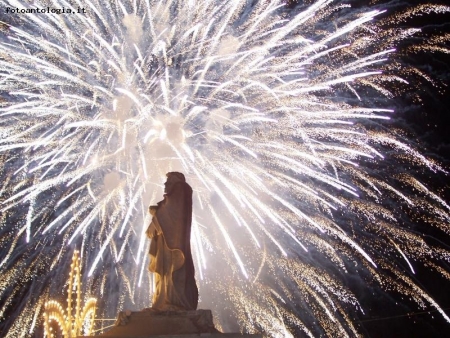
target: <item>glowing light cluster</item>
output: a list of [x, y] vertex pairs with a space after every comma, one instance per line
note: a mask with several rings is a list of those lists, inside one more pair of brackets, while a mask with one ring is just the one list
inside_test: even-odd
[[[45, 336], [51, 338], [56, 337], [50, 322], [55, 321], [64, 338], [76, 337], [81, 334], [86, 335], [91, 335], [94, 323], [97, 299], [90, 297], [82, 308], [81, 302], [81, 291], [82, 287], [81, 280], [81, 271], [79, 252], [75, 251], [72, 259], [71, 270], [69, 274], [67, 294], [68, 294], [66, 312], [60, 304], [60, 303], [54, 300], [50, 300], [45, 303], [44, 316]], [[76, 298], [75, 304], [72, 305], [74, 293]], [[87, 321], [88, 325], [84, 325]]]

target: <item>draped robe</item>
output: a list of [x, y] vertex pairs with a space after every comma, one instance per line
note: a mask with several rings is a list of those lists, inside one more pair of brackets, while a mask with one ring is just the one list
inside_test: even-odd
[[196, 310], [198, 301], [198, 291], [195, 279], [195, 273], [190, 244], [190, 238], [192, 214], [192, 188], [186, 183], [181, 181], [174, 184], [171, 191], [164, 195], [163, 201], [159, 202], [151, 223], [147, 231], [147, 236], [152, 239], [150, 247], [150, 261], [149, 270], [154, 273], [156, 280], [152, 308], [160, 311], [177, 310]]

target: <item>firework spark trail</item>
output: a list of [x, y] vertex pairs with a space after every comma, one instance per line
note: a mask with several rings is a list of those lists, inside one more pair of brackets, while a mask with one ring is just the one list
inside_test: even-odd
[[[396, 85], [407, 85], [406, 74], [417, 74], [426, 80], [434, 81], [417, 69], [395, 63], [397, 45], [421, 30], [409, 28], [386, 30], [383, 25], [404, 22], [413, 15], [450, 12], [449, 7], [425, 5], [387, 17], [385, 8], [354, 8], [336, 1], [322, 0], [288, 14], [280, 1], [107, 1], [51, 1], [51, 7], [75, 11], [70, 14], [11, 14], [0, 17], [0, 161], [1, 189], [0, 244], [10, 249], [0, 253], [0, 314], [15, 312], [4, 324], [13, 338], [36, 327], [37, 314], [52, 287], [60, 289], [58, 275], [71, 259], [73, 247], [81, 248], [87, 279], [85, 285], [90, 292], [111, 296], [102, 313], [109, 316], [125, 306], [147, 307], [150, 278], [144, 271], [147, 244], [141, 239], [149, 220], [144, 206], [158, 201], [166, 171], [182, 170], [195, 191], [195, 219], [192, 239], [202, 298], [215, 297], [205, 293], [210, 279], [222, 279], [215, 290], [233, 305], [241, 328], [264, 331], [271, 336], [287, 336], [298, 330], [308, 335], [358, 335], [348, 309], [362, 310], [355, 296], [343, 286], [335, 269], [345, 273], [358, 271], [350, 262], [355, 261], [381, 285], [392, 276], [401, 276], [394, 289], [406, 295], [413, 295], [419, 306], [433, 306], [450, 322], [435, 300], [407, 277], [400, 259], [414, 272], [414, 261], [427, 262], [448, 278], [449, 273], [438, 264], [440, 259], [448, 261], [448, 251], [427, 245], [422, 239], [399, 224], [405, 215], [390, 208], [391, 204], [417, 206], [428, 213], [430, 221], [448, 234], [449, 204], [408, 173], [381, 179], [384, 170], [403, 167], [403, 161], [436, 171], [443, 169], [377, 123], [394, 115], [389, 104], [372, 104], [393, 97]], [[449, 36], [441, 36], [410, 48], [444, 53]], [[50, 6], [4, 0], [4, 8], [33, 8]], [[419, 198], [399, 185], [412, 187], [420, 192]], [[220, 305], [208, 302], [218, 314]], [[11, 305], [14, 298], [23, 300], [19, 305]], [[311, 260], [309, 253], [317, 254], [320, 259]], [[78, 7], [86, 8], [86, 13], [76, 13]], [[29, 288], [35, 296], [26, 296]]]

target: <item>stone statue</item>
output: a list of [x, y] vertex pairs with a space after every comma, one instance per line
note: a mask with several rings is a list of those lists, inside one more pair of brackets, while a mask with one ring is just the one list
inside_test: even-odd
[[[119, 312], [115, 326], [100, 336], [104, 337], [120, 337], [124, 338], [145, 337], [159, 337], [204, 336], [220, 338], [224, 335], [215, 328], [211, 310], [197, 310], [198, 298], [198, 292], [190, 246], [190, 236], [192, 217], [192, 189], [186, 182], [183, 174], [176, 172], [169, 172], [166, 178], [164, 199], [155, 206], [150, 206], [149, 210], [153, 218], [147, 230], [147, 236], [151, 239], [150, 252], [150, 263], [149, 270], [155, 274], [155, 288], [152, 307], [135, 312], [131, 311]], [[262, 338], [262, 335], [244, 335], [227, 333], [228, 338]]]
[[195, 279], [195, 273], [190, 244], [190, 238], [192, 215], [192, 188], [186, 183], [183, 173], [171, 172], [166, 175], [164, 199], [155, 206], [150, 206], [149, 211], [153, 217], [150, 225], [147, 230], [147, 236], [151, 239], [150, 252], [150, 263], [149, 270], [155, 274], [155, 290], [153, 298], [152, 310], [163, 311], [196, 310], [198, 302], [198, 290]]

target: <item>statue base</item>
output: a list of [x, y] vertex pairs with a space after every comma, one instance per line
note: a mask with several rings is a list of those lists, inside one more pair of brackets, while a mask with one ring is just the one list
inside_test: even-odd
[[[213, 334], [205, 333], [203, 334], [192, 334], [170, 335], [147, 335], [141, 336], [143, 335], [135, 336], [108, 336], [111, 338], [203, 338], [201, 337], [210, 338], [263, 338], [263, 336], [259, 334], [251, 334], [229, 333], [223, 333]], [[76, 338], [92, 338], [101, 337], [102, 335], [98, 336], [80, 336]]]
[[242, 335], [238, 333], [220, 333], [214, 326], [211, 310], [178, 311], [155, 311], [150, 309], [137, 312], [126, 311], [119, 313], [114, 327], [101, 335], [99, 337], [122, 338], [197, 338], [199, 337], [226, 338], [244, 337], [253, 338], [262, 338], [262, 335]]

